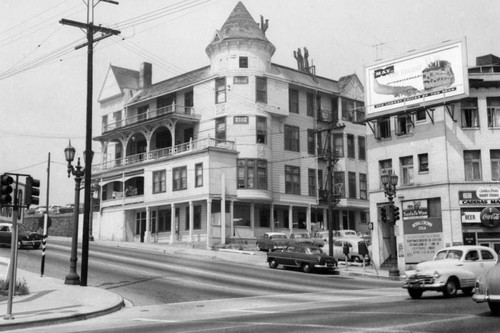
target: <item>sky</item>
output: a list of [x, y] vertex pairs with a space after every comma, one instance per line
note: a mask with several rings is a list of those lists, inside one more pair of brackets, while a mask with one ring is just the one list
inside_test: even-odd
[[[87, 47], [75, 51], [74, 47], [85, 42], [85, 33], [81, 29], [58, 23], [63, 18], [86, 23], [87, 13], [85, 2], [80, 0], [0, 0], [0, 172], [27, 174], [41, 180], [40, 205], [47, 203], [48, 158], [50, 153], [49, 205], [63, 205], [74, 202], [74, 177], [68, 178], [64, 152], [69, 140], [76, 149], [76, 156], [81, 158], [85, 146], [87, 65]], [[277, 48], [271, 62], [296, 69], [293, 51], [307, 46], [310, 62], [315, 65], [317, 75], [336, 80], [345, 75], [356, 73], [363, 82], [365, 66], [406, 55], [410, 51], [425, 50], [446, 41], [467, 38], [467, 66], [474, 66], [476, 57], [488, 54], [500, 55], [500, 47], [496, 25], [500, 11], [500, 1], [494, 0], [360, 0], [244, 0], [244, 4], [256, 22], [260, 22], [260, 14], [270, 21], [266, 36]], [[93, 83], [93, 137], [101, 133], [99, 105], [97, 99], [110, 64], [139, 71], [140, 63], [145, 61], [153, 63], [153, 83], [167, 79], [210, 64], [205, 49], [237, 4], [238, 0], [118, 0], [118, 5], [95, 1], [93, 23], [121, 31], [119, 35], [101, 41], [94, 46]], [[93, 143], [94, 163], [101, 160], [101, 144]]]

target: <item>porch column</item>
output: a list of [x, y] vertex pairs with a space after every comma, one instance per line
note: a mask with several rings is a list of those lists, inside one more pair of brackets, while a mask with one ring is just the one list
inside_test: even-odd
[[273, 232], [275, 231], [275, 227], [274, 212], [274, 203], [275, 202], [271, 203], [270, 211], [270, 215], [271, 231]]
[[175, 219], [175, 206], [173, 203], [169, 206], [171, 206], [171, 213], [170, 230], [171, 230], [170, 235], [170, 244], [173, 244], [174, 240], [174, 236], [176, 232]]
[[221, 231], [220, 229], [221, 236], [220, 234], [221, 240], [221, 244], [226, 244], [226, 212], [225, 214], [226, 208], [225, 210], [226, 205], [225, 184], [225, 174], [222, 174], [221, 177]]
[[309, 233], [311, 233], [311, 206], [310, 203], [307, 207], [306, 220], [306, 228]]
[[293, 205], [289, 206], [289, 228], [290, 234], [293, 233], [293, 206], [291, 206]]
[[234, 216], [234, 202], [232, 199], [230, 202], [230, 233], [231, 237], [234, 237], [235, 235]]
[[148, 205], [146, 208], [146, 223], [145, 238], [145, 242], [148, 243], [151, 241], [151, 230], [150, 226], [151, 222], [151, 217], [150, 208]]
[[193, 202], [191, 201], [189, 201], [189, 234], [188, 241], [191, 242], [193, 241], [193, 234], [194, 220], [194, 216]]
[[255, 237], [255, 204], [252, 202], [250, 205], [250, 217], [251, 229], [251, 233], [252, 237]]
[[212, 214], [211, 208], [212, 204], [212, 200], [213, 199], [209, 198], [207, 200], [207, 238], [206, 236], [207, 244], [207, 249], [209, 249], [211, 248], [212, 226], [211, 228], [212, 222], [212, 218], [211, 220]]

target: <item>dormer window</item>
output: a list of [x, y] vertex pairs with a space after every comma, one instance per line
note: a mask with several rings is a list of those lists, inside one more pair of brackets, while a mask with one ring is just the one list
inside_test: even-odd
[[239, 57], [239, 68], [248, 68], [248, 57]]

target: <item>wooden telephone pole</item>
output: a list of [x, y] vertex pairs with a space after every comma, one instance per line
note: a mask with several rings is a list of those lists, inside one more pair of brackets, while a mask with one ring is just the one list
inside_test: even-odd
[[[81, 286], [87, 286], [89, 241], [89, 227], [90, 215], [91, 169], [93, 153], [92, 150], [92, 110], [93, 70], [93, 49], [94, 43], [111, 36], [120, 34], [120, 31], [94, 25], [93, 21], [94, 17], [94, 7], [101, 2], [105, 2], [117, 5], [118, 2], [110, 0], [98, 0], [95, 4], [93, 0], [87, 0], [86, 4], [87, 6], [87, 23], [83, 23], [65, 19], [60, 20], [61, 24], [73, 26], [86, 31], [87, 42], [74, 48], [77, 49], [88, 46], [87, 69], [87, 100], [86, 123], [86, 142], [84, 156], [85, 164], [84, 187], [84, 212], [83, 225], [82, 248], [81, 279]], [[94, 35], [99, 32], [103, 34], [100, 37], [94, 38]]]

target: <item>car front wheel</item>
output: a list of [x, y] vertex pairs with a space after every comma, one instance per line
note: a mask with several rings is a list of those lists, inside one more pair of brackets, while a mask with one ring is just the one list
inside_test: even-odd
[[270, 259], [269, 262], [269, 267], [275, 269], [278, 267], [278, 264], [275, 259]]
[[312, 266], [310, 264], [306, 263], [304, 264], [303, 264], [302, 268], [303, 272], [308, 273], [312, 272]]
[[489, 307], [491, 312], [494, 316], [500, 316], [500, 303], [498, 303], [488, 302]]
[[422, 296], [423, 292], [422, 290], [412, 289], [408, 289], [408, 292], [411, 298], [414, 299], [418, 299]]
[[457, 292], [457, 286], [456, 282], [453, 278], [449, 278], [447, 282], [443, 288], [443, 294], [446, 298], [447, 297], [455, 296]]

